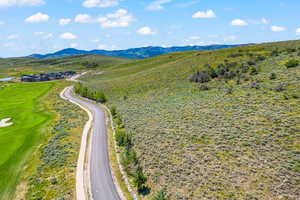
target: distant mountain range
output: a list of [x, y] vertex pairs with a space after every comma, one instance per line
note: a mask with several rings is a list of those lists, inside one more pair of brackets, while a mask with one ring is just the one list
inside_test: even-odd
[[54, 53], [47, 54], [41, 55], [43, 54], [33, 54], [27, 57], [36, 58], [57, 58], [69, 56], [84, 55], [98, 55], [118, 57], [132, 59], [141, 59], [164, 54], [176, 52], [179, 52], [195, 50], [214, 50], [218, 49], [234, 47], [242, 46], [244, 45], [209, 45], [207, 46], [193, 46], [171, 47], [166, 48], [162, 47], [154, 47], [150, 46], [150, 47], [135, 48], [124, 50], [114, 50], [110, 51], [106, 50], [92, 50], [90, 51], [74, 49], [75, 48], [69, 48], [58, 51]]

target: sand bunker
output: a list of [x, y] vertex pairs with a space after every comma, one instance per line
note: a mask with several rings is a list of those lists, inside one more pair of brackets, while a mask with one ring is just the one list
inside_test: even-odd
[[6, 118], [1, 120], [0, 121], [0, 128], [3, 127], [11, 126], [13, 123], [11, 122], [7, 122], [11, 120], [11, 118]]

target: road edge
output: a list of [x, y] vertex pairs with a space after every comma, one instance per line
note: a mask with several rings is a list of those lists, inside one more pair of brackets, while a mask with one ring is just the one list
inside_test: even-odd
[[[118, 168], [119, 166], [119, 171], [121, 172], [122, 178], [124, 182], [127, 187], [127, 189], [131, 195], [132, 199], [134, 200], [138, 200], [138, 198], [131, 186], [131, 184], [130, 184], [126, 173], [121, 163], [120, 155], [116, 152], [118, 152], [117, 142], [116, 144], [115, 135], [116, 135], [115, 128], [112, 115], [111, 112], [106, 105], [102, 104], [99, 105], [108, 113], [107, 121], [111, 122], [110, 123], [110, 126], [112, 130], [113, 136], [113, 144], [117, 160]], [[120, 194], [121, 191], [122, 196], [120, 196], [122, 200], [126, 200], [122, 191], [120, 188], [118, 181], [115, 175], [114, 174], [111, 162], [110, 160], [110, 165], [111, 171], [113, 178], [114, 183], [118, 186], [117, 189]]]
[[[89, 135], [92, 125], [93, 119], [94, 121], [93, 116], [91, 112], [87, 109], [81, 105], [65, 97], [64, 94], [67, 89], [72, 89], [73, 87], [74, 86], [70, 86], [65, 88], [64, 89], [60, 94], [60, 97], [63, 99], [68, 101], [78, 106], [82, 109], [87, 113], [89, 118], [85, 125], [83, 130], [80, 148], [79, 155], [77, 163], [76, 176], [76, 199], [81, 200], [88, 200], [91, 195], [90, 190], [91, 192], [91, 185], [90, 180], [89, 178], [85, 179], [85, 174], [86, 172], [89, 176], [89, 170], [85, 171], [86, 160], [86, 156], [90, 148], [88, 138], [89, 140]], [[89, 155], [87, 159], [89, 163], [90, 157], [90, 156]]]

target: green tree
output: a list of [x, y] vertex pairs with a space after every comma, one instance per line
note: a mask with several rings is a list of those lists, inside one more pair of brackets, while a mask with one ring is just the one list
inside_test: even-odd
[[293, 68], [298, 66], [299, 65], [299, 61], [295, 59], [292, 59], [290, 60], [284, 65], [288, 68]]
[[110, 110], [113, 117], [115, 118], [117, 114], [117, 110], [116, 107], [113, 106]]
[[137, 188], [139, 192], [143, 190], [145, 187], [145, 183], [147, 182], [147, 178], [144, 174], [143, 172], [143, 168], [140, 166], [138, 166], [135, 172], [134, 177], [133, 184], [134, 182], [134, 184]]

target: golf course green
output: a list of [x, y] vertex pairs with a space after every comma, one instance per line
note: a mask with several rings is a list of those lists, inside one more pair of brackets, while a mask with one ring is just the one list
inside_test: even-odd
[[41, 102], [41, 98], [56, 84], [52, 82], [48, 82], [46, 83], [28, 83], [0, 84], [0, 121], [7, 118], [11, 118], [12, 125], [4, 127], [0, 127], [0, 200], [12, 199], [21, 176], [21, 172], [23, 172], [26, 162], [30, 161], [33, 152], [43, 139], [43, 130], [46, 126], [46, 123], [53, 117], [43, 106]]

